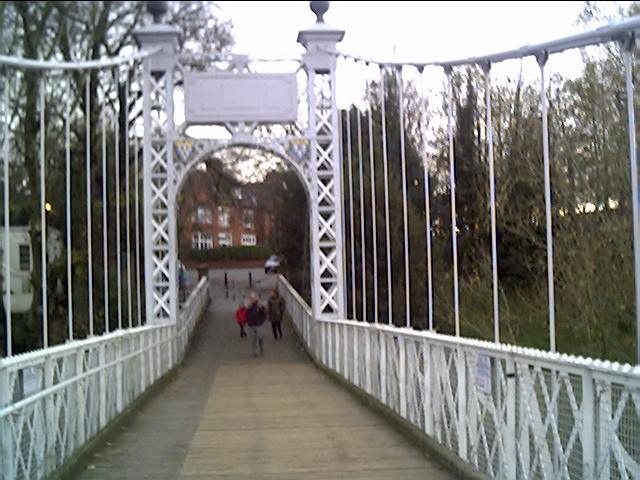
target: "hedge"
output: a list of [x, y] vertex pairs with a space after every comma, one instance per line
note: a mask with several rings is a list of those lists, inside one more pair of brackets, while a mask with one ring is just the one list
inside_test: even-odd
[[221, 260], [265, 260], [274, 253], [269, 245], [258, 245], [256, 246], [241, 246], [221, 247], [204, 250], [187, 250], [183, 255], [184, 260], [198, 261]]

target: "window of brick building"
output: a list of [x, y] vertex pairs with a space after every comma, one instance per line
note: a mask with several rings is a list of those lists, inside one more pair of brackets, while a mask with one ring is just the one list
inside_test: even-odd
[[253, 229], [254, 227], [254, 211], [252, 210], [244, 210], [243, 213], [243, 228], [248, 229]]
[[221, 227], [229, 227], [230, 223], [230, 209], [229, 207], [219, 206], [218, 209], [218, 225]]
[[19, 247], [19, 255], [20, 271], [24, 272], [26, 271], [30, 271], [32, 267], [31, 264], [31, 248], [29, 244], [20, 244]]
[[195, 232], [192, 236], [192, 249], [198, 250], [202, 250], [209, 249], [213, 248], [213, 241], [212, 237], [201, 232]]
[[205, 224], [212, 224], [213, 216], [211, 209], [203, 206], [198, 206], [192, 214], [192, 222], [196, 223]]
[[241, 245], [246, 246], [255, 246], [257, 242], [256, 240], [256, 236], [252, 234], [243, 234], [241, 237]]
[[232, 237], [231, 233], [227, 232], [220, 232], [218, 235], [218, 240], [219, 246], [232, 246]]

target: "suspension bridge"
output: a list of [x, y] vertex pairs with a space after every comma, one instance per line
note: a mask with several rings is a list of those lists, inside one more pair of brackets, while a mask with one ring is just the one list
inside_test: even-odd
[[[482, 57], [431, 63], [375, 61], [339, 51], [344, 33], [322, 20], [330, 2], [310, 2], [318, 22], [297, 37], [307, 52], [290, 70], [263, 74], [246, 55], [210, 59], [204, 72], [180, 48], [180, 29], [164, 22], [163, 2], [149, 2], [152, 21], [133, 30], [137, 50], [124, 57], [77, 62], [42, 61], [1, 55], [0, 131], [2, 135], [4, 356], [0, 360], [1, 478], [369, 478], [640, 479], [640, 257], [634, 76], [636, 41], [640, 18], [633, 17], [573, 36]], [[237, 146], [257, 149], [282, 159], [303, 184], [309, 207], [310, 296], [307, 301], [284, 276], [253, 275], [254, 284], [237, 277], [229, 286], [215, 269], [198, 279], [185, 302], [178, 297], [178, 199], [185, 177], [211, 156]], [[629, 269], [617, 277], [619, 293], [633, 307], [605, 301], [607, 322], [628, 314], [635, 362], [566, 354], [559, 346], [562, 330], [557, 301], [566, 270], [559, 260], [558, 231], [569, 216], [625, 211], [628, 229]], [[624, 188], [607, 187], [608, 201], [590, 203], [572, 191], [561, 206], [558, 172], [567, 174], [567, 186], [580, 184], [568, 154], [550, 144], [557, 130], [590, 146], [599, 129], [579, 122], [574, 111], [550, 112], [548, 59], [568, 51], [592, 48], [616, 57], [617, 79], [615, 113], [627, 130], [610, 142], [616, 161], [625, 165]], [[504, 342], [515, 325], [505, 319], [504, 252], [503, 216], [515, 212], [541, 254], [545, 284], [541, 323], [549, 348], [532, 348]], [[495, 65], [532, 59], [540, 71], [538, 90], [528, 91], [539, 102], [517, 134], [525, 144], [523, 156], [540, 158], [538, 183], [514, 183], [513, 189], [542, 203], [522, 210], [514, 197], [500, 197], [502, 182], [515, 178], [515, 164], [501, 161], [500, 152], [516, 150], [498, 130], [507, 113], [522, 108], [521, 97], [504, 100], [496, 94]], [[275, 285], [285, 298], [288, 316], [283, 340], [265, 339], [265, 356], [253, 359], [232, 317], [238, 301], [254, 289], [264, 299]], [[458, 201], [473, 185], [456, 159], [464, 145], [455, 135], [465, 130], [465, 96], [478, 98], [477, 122], [470, 130], [487, 176], [481, 220], [472, 210], [474, 203]], [[490, 305], [469, 322], [462, 301], [483, 276]], [[362, 95], [343, 111], [335, 103], [340, 82], [362, 83]], [[587, 258], [574, 278], [594, 283], [593, 274], [618, 261], [605, 250], [591, 256], [606, 258], [595, 268]], [[35, 317], [39, 347], [25, 352], [16, 348], [24, 324]], [[30, 228], [15, 228], [13, 206], [27, 198]], [[215, 126], [225, 134], [200, 139], [189, 135], [189, 126]], [[593, 167], [586, 183], [612, 179], [613, 164], [604, 162], [606, 174]], [[461, 74], [475, 68], [484, 99]], [[486, 224], [487, 238], [469, 252], [470, 238]], [[434, 99], [430, 85], [434, 79], [447, 88]], [[440, 159], [429, 138], [440, 133]], [[445, 266], [437, 251], [448, 252]]]

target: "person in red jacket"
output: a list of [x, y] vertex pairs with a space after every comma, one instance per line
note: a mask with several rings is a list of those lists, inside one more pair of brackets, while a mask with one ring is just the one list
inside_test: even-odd
[[245, 330], [245, 325], [247, 322], [247, 309], [245, 303], [241, 302], [236, 312], [236, 320], [240, 328], [240, 336], [244, 337], [248, 336]]

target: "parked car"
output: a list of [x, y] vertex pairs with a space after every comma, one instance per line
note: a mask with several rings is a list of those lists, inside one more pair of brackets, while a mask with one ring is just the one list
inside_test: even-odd
[[276, 255], [272, 255], [266, 260], [265, 265], [265, 272], [266, 274], [273, 273], [278, 273], [278, 269], [280, 268], [281, 259]]

